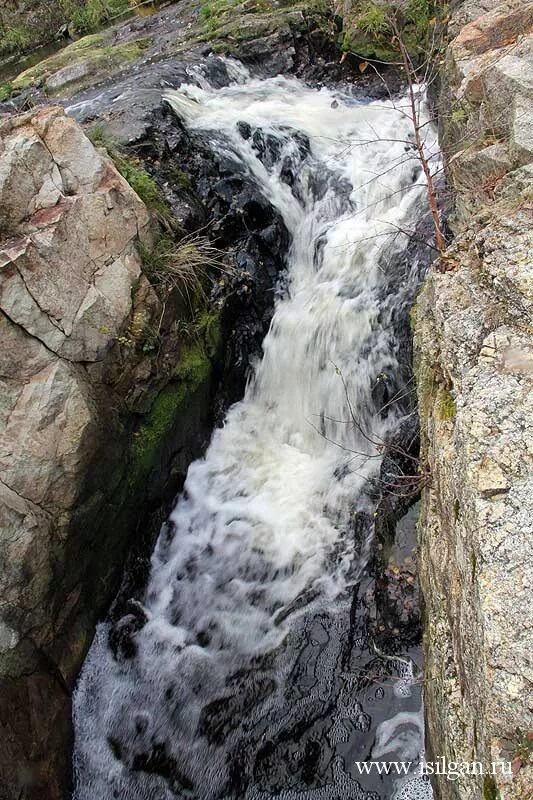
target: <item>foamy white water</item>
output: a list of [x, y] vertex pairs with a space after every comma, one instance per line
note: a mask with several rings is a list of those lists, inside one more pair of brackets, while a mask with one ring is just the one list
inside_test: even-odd
[[[242, 400], [229, 410], [223, 427], [215, 432], [205, 457], [190, 466], [184, 492], [171, 515], [174, 535], [162, 534], [155, 549], [145, 603], [148, 621], [135, 637], [137, 656], [117, 663], [107, 645], [107, 625], [101, 626], [84, 668], [75, 701], [77, 799], [194, 797], [203, 800], [227, 797], [330, 797], [327, 787], [343, 787], [344, 797], [370, 798], [349, 775], [349, 754], [328, 743], [333, 755], [323, 786], [310, 790], [282, 781], [280, 792], [256, 776], [239, 785], [235, 772], [239, 750], [249, 741], [272, 740], [298, 708], [325, 700], [335, 647], [345, 637], [351, 590], [364, 570], [370, 542], [353, 536], [353, 513], [373, 510], [367, 487], [380, 468], [380, 444], [399, 422], [400, 414], [392, 403], [386, 415], [376, 408], [372, 391], [382, 375], [396, 372], [400, 356], [392, 323], [394, 312], [412, 299], [420, 275], [415, 263], [395, 296], [387, 292], [387, 263], [407, 245], [399, 229], [413, 229], [424, 197], [423, 176], [409, 144], [413, 134], [410, 121], [389, 102], [358, 102], [337, 91], [309, 88], [293, 78], [251, 79], [241, 66], [232, 65], [235, 84], [220, 90], [189, 85], [164, 97], [189, 128], [210, 132], [231, 158], [240, 160], [281, 215], [292, 237], [287, 292], [278, 300], [262, 358]], [[261, 162], [255, 137], [243, 138], [241, 122], [277, 144], [275, 158]], [[375, 752], [394, 734], [383, 723]], [[363, 711], [346, 699], [344, 714], [351, 719]], [[402, 724], [416, 712], [397, 707], [394, 712]], [[283, 174], [289, 164], [298, 181], [290, 188]], [[422, 747], [423, 729], [419, 714], [414, 730]], [[297, 699], [288, 702], [292, 684], [299, 686]]]

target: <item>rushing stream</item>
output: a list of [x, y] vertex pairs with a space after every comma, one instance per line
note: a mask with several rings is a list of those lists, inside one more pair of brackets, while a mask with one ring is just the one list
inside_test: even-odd
[[[423, 749], [423, 722], [419, 681], [409, 653], [391, 660], [373, 648], [366, 633], [362, 599], [373, 529], [357, 523], [372, 516], [371, 481], [379, 474], [382, 441], [394, 431], [406, 410], [393, 396], [402, 394], [401, 380], [394, 380], [401, 359], [394, 321], [413, 299], [421, 275], [415, 258], [399, 283], [390, 272], [408, 246], [403, 229], [412, 229], [421, 212], [424, 193], [423, 176], [413, 152], [411, 122], [402, 111], [407, 101], [362, 101], [340, 91], [310, 88], [292, 78], [251, 79], [243, 68], [232, 65], [234, 83], [223, 89], [189, 85], [164, 97], [188, 128], [207, 132], [230, 159], [245, 166], [284, 221], [292, 237], [286, 284], [280, 291], [271, 327], [243, 400], [230, 408], [223, 427], [215, 432], [205, 457], [190, 466], [184, 491], [157, 542], [142, 611], [145, 621], [123, 649], [109, 646], [109, 624], [102, 624], [86, 662], [75, 698], [75, 771], [77, 800], [259, 799], [308, 800], [368, 800], [431, 797], [429, 786], [415, 770]], [[360, 775], [356, 763], [372, 759], [413, 761], [409, 776]], [[381, 381], [390, 387], [388, 395], [375, 391]]]

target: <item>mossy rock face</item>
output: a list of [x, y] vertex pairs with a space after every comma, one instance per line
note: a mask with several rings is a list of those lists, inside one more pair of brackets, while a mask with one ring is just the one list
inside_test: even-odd
[[208, 393], [212, 372], [212, 364], [203, 343], [199, 341], [188, 346], [184, 351], [176, 367], [171, 381], [162, 389], [153, 402], [151, 410], [145, 417], [134, 434], [130, 450], [130, 483], [134, 485], [147, 479], [153, 470], [158, 468], [161, 452], [165, 450], [174, 429], [188, 415], [190, 407], [199, 391], [204, 390]]
[[398, 62], [399, 56], [397, 52], [390, 46], [379, 40], [375, 40], [364, 33], [354, 30], [348, 30], [343, 33], [340, 43], [342, 49], [355, 55], [366, 59], [387, 62]]
[[402, 60], [395, 32], [399, 31], [403, 43], [416, 63], [419, 58], [426, 56], [435, 26], [439, 24], [439, 18], [445, 16], [445, 7], [434, 0], [407, 0], [403, 3], [399, 3], [394, 0], [352, 0], [344, 13], [343, 28], [339, 43], [341, 48], [358, 56], [372, 60], [397, 63]]
[[136, 60], [152, 44], [149, 37], [129, 42], [111, 44], [106, 34], [98, 33], [86, 36], [55, 54], [24, 71], [12, 81], [12, 90], [20, 91], [47, 80], [46, 89], [49, 94], [54, 94], [67, 85], [82, 84], [88, 78], [101, 77], [107, 72]]
[[246, 0], [242, 3], [235, 0], [212, 0], [201, 7], [199, 15], [201, 26], [195, 38], [199, 41], [219, 42], [214, 45], [213, 49], [218, 52], [231, 45], [232, 40], [237, 43], [266, 37], [289, 25], [304, 26], [306, 17], [318, 16], [327, 13], [326, 5], [320, 0], [303, 4], [300, 0], [284, 0], [284, 2], [274, 3], [270, 0]]
[[209, 311], [205, 311], [199, 316], [198, 325], [204, 341], [205, 352], [209, 358], [216, 358], [222, 345], [222, 332], [220, 314], [220, 310], [213, 310]]

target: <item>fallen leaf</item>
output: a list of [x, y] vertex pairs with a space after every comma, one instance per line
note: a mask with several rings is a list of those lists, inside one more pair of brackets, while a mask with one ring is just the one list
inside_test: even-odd
[[363, 61], [359, 63], [358, 68], [361, 73], [364, 73], [368, 67], [369, 65], [367, 61]]

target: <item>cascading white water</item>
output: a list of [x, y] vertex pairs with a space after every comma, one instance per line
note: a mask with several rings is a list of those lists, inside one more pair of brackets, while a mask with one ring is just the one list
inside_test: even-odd
[[[173, 535], [162, 533], [155, 550], [144, 605], [149, 620], [135, 636], [137, 655], [117, 663], [107, 645], [107, 625], [101, 626], [84, 668], [75, 699], [77, 799], [194, 797], [202, 800], [235, 797], [334, 797], [328, 788], [344, 791], [343, 797], [370, 798], [349, 775], [349, 736], [327, 734], [332, 755], [321, 788], [305, 789], [286, 778], [283, 792], [255, 776], [231, 791], [245, 738], [264, 744], [289, 726], [298, 708], [326, 702], [339, 648], [331, 642], [344, 639], [351, 592], [365, 566], [369, 542], [353, 536], [354, 513], [373, 510], [367, 487], [380, 468], [380, 444], [397, 425], [400, 417], [392, 403], [388, 414], [379, 414], [371, 395], [382, 375], [397, 369], [399, 355], [391, 320], [394, 310], [411, 300], [419, 277], [416, 263], [395, 296], [387, 294], [386, 262], [407, 245], [399, 230], [413, 228], [424, 193], [423, 177], [410, 143], [413, 131], [402, 102], [362, 102], [335, 90], [309, 88], [293, 78], [252, 79], [241, 66], [231, 65], [236, 82], [221, 90], [189, 85], [164, 97], [189, 128], [216, 133], [216, 145], [241, 161], [283, 219], [293, 239], [288, 259], [288, 287], [278, 300], [262, 357], [241, 401], [229, 410], [223, 427], [215, 432], [205, 457], [190, 466], [184, 492], [171, 515]], [[260, 159], [253, 136], [244, 139], [240, 122], [278, 143], [274, 164]], [[360, 706], [341, 689], [335, 695], [346, 719], [364, 717]], [[283, 163], [297, 163], [298, 192], [283, 179]], [[301, 158], [302, 134], [309, 139], [309, 151]]]

